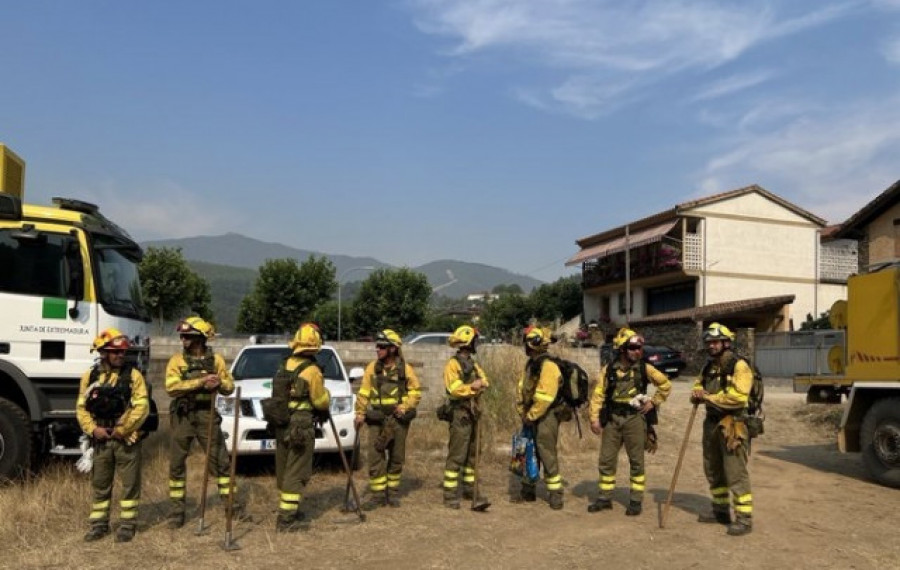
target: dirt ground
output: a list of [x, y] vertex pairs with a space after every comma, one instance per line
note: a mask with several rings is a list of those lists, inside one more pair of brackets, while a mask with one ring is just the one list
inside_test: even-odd
[[[754, 499], [754, 533], [740, 538], [727, 537], [723, 526], [697, 524], [696, 513], [708, 505], [707, 485], [702, 473], [700, 443], [702, 409], [697, 415], [665, 530], [658, 527], [658, 513], [665, 500], [689, 414], [688, 383], [679, 381], [661, 414], [660, 451], [648, 457], [647, 494], [642, 517], [626, 517], [628, 468], [622, 451], [614, 510], [590, 515], [585, 508], [596, 493], [599, 440], [587, 432], [582, 442], [568, 433], [560, 461], [566, 484], [566, 508], [552, 512], [541, 486], [537, 503], [518, 505], [509, 503], [510, 490], [515, 487], [507, 471], [508, 441], [496, 441], [496, 452], [484, 466], [482, 488], [494, 503], [488, 512], [450, 511], [441, 506], [442, 451], [416, 452], [413, 439], [410, 464], [404, 479], [405, 498], [401, 509], [384, 508], [368, 514], [364, 524], [339, 511], [346, 479], [333, 463], [319, 466], [303, 506], [312, 518], [309, 531], [292, 535], [274, 534], [275, 482], [265, 465], [242, 469], [241, 484], [255, 496], [249, 505], [256, 521], [236, 524], [234, 536], [241, 549], [230, 553], [221, 549], [225, 524], [218, 506], [208, 514], [209, 534], [195, 537], [196, 518], [179, 532], [165, 529], [165, 481], [145, 482], [141, 530], [132, 544], [114, 544], [110, 538], [90, 545], [82, 542], [85, 512], [71, 514], [71, 534], [57, 537], [35, 550], [0, 556], [0, 566], [11, 567], [181, 568], [286, 568], [313, 565], [319, 568], [597, 568], [900, 568], [900, 541], [896, 538], [900, 492], [867, 481], [858, 456], [838, 454], [830, 429], [811, 420], [802, 396], [791, 393], [787, 384], [767, 387], [768, 416], [765, 435], [755, 441], [750, 467]], [[356, 483], [362, 492], [366, 477], [364, 469], [356, 473]], [[574, 423], [563, 427], [574, 432]]]

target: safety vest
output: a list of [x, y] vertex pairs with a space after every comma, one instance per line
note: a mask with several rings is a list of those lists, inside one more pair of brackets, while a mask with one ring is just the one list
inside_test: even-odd
[[628, 404], [637, 394], [645, 394], [649, 383], [646, 368], [646, 364], [642, 361], [638, 361], [636, 366], [632, 366], [624, 370], [625, 374], [621, 377], [615, 372], [622, 369], [618, 362], [614, 362], [608, 365], [605, 380], [605, 397], [604, 406], [608, 406], [614, 403], [619, 404]]
[[301, 377], [301, 373], [309, 367], [317, 363], [313, 360], [304, 358], [294, 370], [286, 370], [287, 358], [282, 364], [273, 379], [272, 397], [282, 399], [288, 402], [288, 409], [292, 411], [297, 410], [312, 410], [313, 406], [309, 396], [310, 391], [306, 380]]
[[[719, 394], [727, 391], [729, 386], [733, 386], [733, 372], [739, 357], [730, 350], [725, 350], [718, 359], [711, 359], [704, 366], [701, 372], [703, 389], [710, 394]], [[713, 419], [742, 413], [746, 410], [726, 410], [707, 403], [706, 407], [707, 415]]]
[[[476, 369], [474, 360], [470, 358], [462, 358], [458, 353], [452, 357], [459, 363], [461, 370], [461, 381], [465, 384], [470, 384], [474, 382], [476, 378]], [[465, 398], [457, 398], [451, 395], [448, 389], [445, 388], [449, 399], [451, 403], [456, 403], [463, 402]]]
[[85, 395], [85, 409], [92, 417], [99, 427], [113, 427], [119, 419], [131, 405], [131, 367], [124, 366], [119, 370], [116, 384], [109, 383], [113, 370], [101, 371], [99, 365], [92, 367], [90, 375], [88, 389]]
[[[182, 371], [181, 376], [182, 380], [190, 380], [216, 373], [215, 356], [212, 348], [207, 348], [205, 354], [201, 357], [195, 357], [185, 352], [182, 355], [187, 366]], [[194, 401], [202, 401], [209, 402], [213, 394], [202, 387], [193, 392], [180, 396], [176, 399], [186, 399]]]
[[376, 361], [373, 380], [369, 402], [372, 407], [381, 408], [384, 413], [393, 413], [394, 408], [408, 399], [408, 391], [405, 360], [398, 359], [395, 366], [390, 371], [386, 371], [382, 361]]

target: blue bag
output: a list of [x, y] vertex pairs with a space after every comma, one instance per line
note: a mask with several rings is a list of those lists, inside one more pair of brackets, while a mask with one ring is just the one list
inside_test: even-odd
[[528, 481], [535, 482], [539, 479], [539, 466], [536, 454], [533, 429], [529, 426], [514, 434], [512, 439], [510, 471]]

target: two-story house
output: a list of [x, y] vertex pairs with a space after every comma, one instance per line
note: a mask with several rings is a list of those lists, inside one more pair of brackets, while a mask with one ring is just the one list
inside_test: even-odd
[[857, 271], [856, 241], [823, 236], [826, 221], [760, 187], [755, 185], [691, 201], [576, 241], [581, 250], [567, 261], [567, 265], [582, 265], [585, 322], [607, 323], [609, 329], [628, 323], [637, 326], [673, 322], [691, 323], [694, 329], [715, 319], [734, 327], [770, 331], [793, 330], [809, 315], [816, 316], [829, 309], [835, 300], [845, 297], [847, 276]]
[[900, 181], [897, 181], [841, 224], [834, 233], [834, 237], [859, 241], [859, 273], [864, 273], [882, 265], [900, 262]]

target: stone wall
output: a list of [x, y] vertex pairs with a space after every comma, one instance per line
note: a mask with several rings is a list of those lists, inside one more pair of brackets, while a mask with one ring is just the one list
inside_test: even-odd
[[[430, 345], [411, 345], [403, 348], [405, 358], [414, 368], [423, 388], [422, 410], [434, 410], [440, 403], [444, 397], [443, 372], [446, 361], [456, 352], [449, 347]], [[181, 351], [181, 342], [176, 338], [153, 338], [152, 345], [149, 378], [154, 387], [154, 395], [160, 404], [168, 399], [158, 397], [164, 392], [164, 374], [166, 362], [177, 351]], [[374, 343], [348, 342], [341, 341], [328, 344], [336, 349], [348, 371], [355, 367], [362, 367], [375, 358]], [[554, 351], [563, 357], [579, 363], [589, 374], [593, 380], [599, 372], [599, 358], [597, 349], [554, 347]], [[224, 357], [229, 366], [243, 346], [247, 345], [247, 340], [240, 338], [218, 338], [210, 345]], [[503, 344], [501, 345], [485, 345], [479, 348], [479, 353], [490, 351], [509, 351], [516, 354], [522, 354], [523, 348]]]

